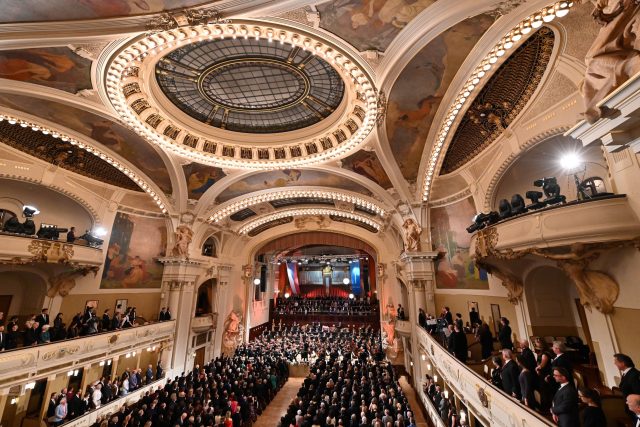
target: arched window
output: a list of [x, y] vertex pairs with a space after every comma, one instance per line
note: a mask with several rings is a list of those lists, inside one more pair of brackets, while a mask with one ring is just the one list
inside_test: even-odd
[[204, 256], [213, 257], [217, 257], [215, 240], [212, 236], [207, 239], [203, 245], [202, 250], [202, 255]]
[[195, 317], [204, 316], [213, 313], [213, 308], [214, 288], [216, 285], [216, 279], [209, 279], [200, 285], [197, 292], [196, 308]]

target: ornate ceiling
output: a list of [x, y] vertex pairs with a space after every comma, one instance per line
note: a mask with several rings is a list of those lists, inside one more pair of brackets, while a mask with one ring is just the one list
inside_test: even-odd
[[[409, 207], [419, 205], [437, 174], [431, 175], [441, 161], [443, 174], [461, 171], [498, 136], [526, 106], [550, 62], [554, 33], [525, 33], [484, 80], [470, 89], [464, 85], [517, 24], [548, 6], [559, 10], [553, 1], [532, 0], [522, 7], [488, 0], [452, 4], [444, 0], [364, 0], [267, 2], [262, 0], [239, 1], [153, 0], [86, 1], [79, 7], [64, 7], [69, 0], [50, 2], [26, 0], [19, 6], [4, 5], [0, 34], [10, 42], [0, 53], [0, 113], [9, 113], [74, 136], [88, 146], [101, 150], [141, 178], [136, 183], [89, 155], [90, 163], [68, 162], [68, 169], [127, 190], [138, 190], [146, 179], [164, 193], [167, 213], [176, 216], [188, 210], [210, 225], [252, 237], [283, 224], [299, 224], [305, 217], [312, 218], [307, 226], [322, 228], [350, 224], [374, 234], [419, 213]], [[54, 163], [59, 144], [41, 136], [33, 140], [46, 141], [47, 150], [21, 146], [22, 151]], [[224, 18], [193, 22], [182, 9], [196, 5], [210, 12], [217, 8]], [[484, 123], [485, 105], [505, 109], [500, 125]], [[452, 135], [445, 150], [443, 128]], [[449, 116], [451, 107], [461, 118]], [[42, 22], [37, 24], [11, 25], [21, 22]]]

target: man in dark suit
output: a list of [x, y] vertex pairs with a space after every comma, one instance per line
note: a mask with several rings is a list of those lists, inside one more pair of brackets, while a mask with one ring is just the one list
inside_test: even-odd
[[110, 330], [111, 323], [111, 319], [109, 313], [110, 309], [105, 309], [102, 318], [102, 331], [106, 331]]
[[466, 363], [468, 355], [468, 347], [466, 335], [456, 324], [454, 328], [455, 328], [453, 335], [454, 335], [453, 342], [453, 352], [456, 358], [462, 362]]
[[502, 356], [504, 363], [502, 370], [502, 379], [503, 389], [506, 393], [519, 400], [521, 397], [519, 381], [519, 377], [520, 371], [515, 361], [513, 361], [513, 354], [511, 350], [507, 349], [502, 349]]
[[479, 314], [476, 310], [475, 307], [472, 307], [470, 312], [469, 315], [470, 319], [470, 323], [472, 326], [476, 325], [480, 325], [481, 323], [480, 319]]
[[41, 331], [43, 326], [45, 325], [49, 325], [49, 321], [50, 321], [48, 313], [48, 309], [44, 308], [43, 308], [38, 316], [36, 316], [35, 321], [39, 323], [39, 331]]
[[519, 345], [521, 350], [521, 354], [525, 362], [525, 366], [531, 371], [534, 372], [537, 365], [536, 360], [536, 356], [530, 348], [530, 344], [528, 339], [523, 339], [519, 341]]
[[[621, 376], [619, 387], [625, 399], [630, 395], [635, 394], [640, 394], [640, 372], [635, 367], [633, 360], [628, 355], [619, 353], [614, 355], [614, 363], [620, 372]], [[636, 416], [627, 407], [626, 410], [630, 417], [634, 418]]]
[[556, 356], [551, 363], [552, 368], [562, 368], [566, 370], [568, 375], [567, 379], [568, 379], [571, 384], [574, 385], [573, 374], [573, 369], [571, 361], [570, 362], [569, 357], [565, 352], [566, 348], [563, 342], [557, 341], [553, 342], [552, 350]]
[[449, 307], [445, 306], [442, 311], [441, 318], [443, 318], [447, 323], [447, 325], [449, 325], [453, 324], [453, 317], [450, 311]]
[[5, 350], [6, 344], [6, 335], [4, 331], [4, 326], [0, 325], [0, 351], [1, 351]]
[[47, 410], [47, 418], [52, 418], [55, 414], [55, 410], [58, 403], [57, 400], [57, 394], [55, 393], [51, 393], [51, 394]]
[[578, 410], [578, 394], [573, 384], [569, 380], [569, 374], [566, 369], [559, 367], [553, 369], [553, 375], [554, 379], [560, 386], [553, 399], [552, 408], [553, 419], [557, 423], [559, 427], [576, 427], [580, 426]]

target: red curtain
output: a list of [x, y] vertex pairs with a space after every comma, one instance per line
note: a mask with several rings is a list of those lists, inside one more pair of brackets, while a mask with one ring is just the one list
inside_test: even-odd
[[329, 297], [334, 297], [347, 298], [349, 294], [348, 288], [340, 286], [330, 286], [328, 295], [326, 293], [326, 288], [322, 285], [318, 286], [312, 285], [302, 285], [301, 288], [300, 296], [307, 298], [313, 298], [331, 296]]

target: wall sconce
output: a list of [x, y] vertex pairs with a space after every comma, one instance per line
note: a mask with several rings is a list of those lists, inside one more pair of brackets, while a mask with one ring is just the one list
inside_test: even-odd
[[32, 382], [25, 384], [25, 390], [33, 390], [35, 387], [36, 382], [35, 384], [35, 382]]
[[12, 398], [10, 403], [13, 405], [17, 404], [19, 398], [17, 396], [16, 398]]
[[67, 376], [69, 377], [73, 375], [73, 370], [67, 372]]
[[131, 357], [131, 353], [127, 353], [125, 356], [125, 358], [130, 358]]
[[426, 359], [426, 355], [422, 354], [421, 357], [421, 358], [424, 362]]
[[431, 371], [432, 367], [431, 368], [431, 364], [427, 364], [427, 370]]
[[446, 400], [447, 399], [449, 398], [449, 393], [446, 389], [444, 392], [444, 396]]
[[437, 382], [438, 381], [438, 377], [439, 376], [435, 375], [432, 377], [434, 378], [434, 382]]
[[101, 361], [99, 364], [99, 366], [103, 367], [105, 365], [105, 361]]
[[109, 365], [110, 366], [112, 362], [113, 361], [109, 360], [107, 361], [107, 365]]

